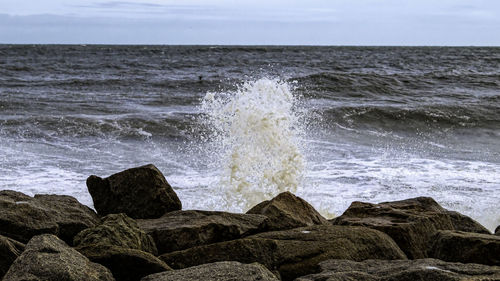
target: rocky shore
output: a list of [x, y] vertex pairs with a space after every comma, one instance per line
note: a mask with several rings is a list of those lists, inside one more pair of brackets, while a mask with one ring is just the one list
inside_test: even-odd
[[182, 210], [181, 202], [161, 172], [153, 164], [126, 170], [105, 178], [90, 176], [87, 180], [87, 186], [94, 202], [95, 211], [81, 204], [74, 197], [59, 195], [36, 195], [32, 197], [18, 192], [7, 190], [0, 191], [0, 276], [4, 281], [21, 280], [115, 280], [119, 281], [216, 280], [329, 280], [500, 280], [500, 226], [493, 235], [484, 227], [469, 217], [442, 207], [432, 198], [422, 197], [377, 204], [355, 202], [340, 216], [332, 220], [325, 219], [306, 201], [288, 192], [282, 193], [253, 207], [246, 214], [193, 210]]

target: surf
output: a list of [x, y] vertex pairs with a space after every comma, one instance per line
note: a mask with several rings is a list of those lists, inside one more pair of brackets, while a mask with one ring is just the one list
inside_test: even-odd
[[222, 201], [226, 209], [237, 211], [247, 210], [256, 204], [269, 199], [284, 191], [295, 192], [304, 179], [305, 167], [305, 159], [302, 146], [303, 142], [304, 128], [301, 124], [302, 115], [297, 109], [298, 99], [293, 93], [291, 85], [286, 82], [275, 79], [262, 78], [254, 81], [248, 81], [239, 86], [237, 90], [228, 92], [208, 92], [203, 99], [201, 105], [201, 110], [205, 115], [205, 121], [210, 129], [210, 140], [218, 168], [218, 188], [223, 197]]

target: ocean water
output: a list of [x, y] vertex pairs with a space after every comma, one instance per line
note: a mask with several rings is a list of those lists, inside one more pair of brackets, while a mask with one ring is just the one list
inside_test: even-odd
[[0, 45], [0, 189], [14, 189], [28, 194], [51, 193], [72, 195], [85, 204], [92, 206], [92, 200], [86, 189], [85, 180], [91, 174], [106, 176], [131, 167], [152, 163], [162, 171], [181, 199], [184, 209], [226, 210], [240, 212], [285, 190], [289, 190], [304, 198], [327, 217], [339, 216], [352, 201], [381, 202], [429, 195], [445, 207], [469, 215], [493, 231], [500, 221], [500, 48], [390, 47], [241, 47], [201, 46], [104, 46]]

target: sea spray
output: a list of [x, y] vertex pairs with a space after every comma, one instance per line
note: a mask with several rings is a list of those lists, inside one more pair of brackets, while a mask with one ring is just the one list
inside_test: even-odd
[[221, 189], [227, 209], [238, 211], [246, 210], [256, 204], [269, 199], [283, 191], [295, 192], [303, 179], [305, 161], [300, 147], [302, 134], [300, 123], [300, 114], [295, 109], [298, 100], [292, 93], [290, 85], [282, 81], [264, 78], [259, 80], [245, 83], [233, 92], [207, 93], [202, 102], [202, 110], [206, 115], [206, 121], [211, 129], [210, 140], [217, 154], [220, 177], [218, 185]]

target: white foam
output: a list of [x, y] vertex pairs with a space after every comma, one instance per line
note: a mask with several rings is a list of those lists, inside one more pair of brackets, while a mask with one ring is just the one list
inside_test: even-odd
[[304, 170], [304, 160], [300, 146], [300, 138], [301, 134], [298, 114], [294, 109], [296, 99], [287, 83], [269, 79], [261, 79], [256, 81], [244, 83], [236, 92], [207, 93], [202, 103], [202, 110], [207, 116], [206, 122], [213, 128], [211, 139], [215, 147], [213, 156], [217, 158], [220, 166], [220, 179], [218, 185], [222, 190], [225, 203], [231, 210], [242, 211], [283, 191], [295, 191], [302, 181]]

